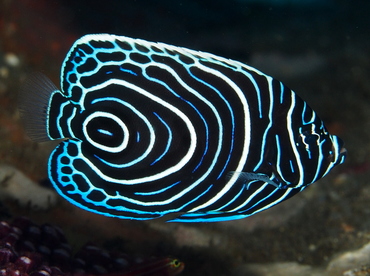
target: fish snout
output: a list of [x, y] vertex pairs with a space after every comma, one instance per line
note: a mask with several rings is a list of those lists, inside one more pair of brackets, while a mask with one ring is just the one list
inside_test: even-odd
[[331, 134], [332, 146], [331, 154], [329, 154], [328, 158], [330, 162], [334, 163], [334, 165], [338, 165], [343, 163], [344, 162], [347, 155], [347, 151], [345, 147], [344, 148], [344, 143], [342, 139], [341, 140], [338, 136], [332, 135]]

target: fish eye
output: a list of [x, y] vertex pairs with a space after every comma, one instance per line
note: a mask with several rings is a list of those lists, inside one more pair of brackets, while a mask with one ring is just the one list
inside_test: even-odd
[[327, 158], [328, 162], [334, 162], [334, 155], [332, 150], [330, 150], [328, 155]]
[[181, 262], [177, 259], [173, 259], [175, 260], [172, 260], [171, 264], [173, 268], [177, 268], [181, 266]]

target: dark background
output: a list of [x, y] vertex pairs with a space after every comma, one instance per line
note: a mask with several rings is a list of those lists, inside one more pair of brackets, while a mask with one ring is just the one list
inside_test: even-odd
[[[187, 263], [183, 275], [233, 275], [234, 269], [253, 263], [291, 262], [316, 267], [325, 267], [337, 254], [358, 248], [369, 242], [370, 232], [370, 191], [368, 187], [370, 172], [370, 21], [370, 1], [330, 0], [292, 1], [192, 0], [181, 1], [175, 0], [110, 0], [88, 1], [66, 0], [0, 0], [0, 162], [15, 166], [37, 182], [46, 178], [46, 163], [52, 146], [33, 143], [26, 136], [20, 121], [16, 103], [20, 85], [30, 72], [41, 71], [58, 84], [61, 64], [67, 52], [75, 40], [87, 33], [111, 33], [167, 43], [208, 52], [247, 63], [282, 81], [308, 102], [324, 121], [331, 133], [339, 135], [345, 142], [348, 153], [346, 162], [331, 172], [327, 177], [280, 205], [244, 220], [210, 224], [168, 224], [161, 222], [141, 223], [107, 218], [82, 211], [61, 200], [61, 204], [44, 214], [11, 205], [10, 216], [25, 215], [40, 223], [55, 223], [65, 230], [76, 247], [86, 240], [93, 240], [100, 244], [120, 246], [129, 254], [164, 256], [173, 255]], [[12, 65], [7, 60], [8, 55], [15, 55], [20, 63]], [[118, 237], [120, 244], [114, 241]]]

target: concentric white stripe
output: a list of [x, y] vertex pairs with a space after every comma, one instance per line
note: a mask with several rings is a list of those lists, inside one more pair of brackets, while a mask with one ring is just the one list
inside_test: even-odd
[[[215, 210], [217, 207], [220, 211], [232, 202], [236, 202], [238, 196], [246, 196], [246, 198], [240, 198], [245, 201], [229, 213], [235, 212], [230, 216], [238, 216], [236, 211], [246, 212], [252, 208], [256, 208], [255, 213], [268, 208], [280, 202], [285, 199], [290, 195], [294, 193], [292, 188], [282, 189], [272, 189], [271, 184], [267, 183], [262, 184], [255, 193], [248, 192], [241, 189], [231, 195], [232, 201], [220, 207], [218, 206], [212, 209], [207, 207], [211, 206], [226, 195], [238, 180], [238, 174], [234, 174], [216, 189], [212, 188], [214, 183], [209, 183], [205, 181], [215, 168], [222, 151], [223, 138], [229, 134], [224, 134], [224, 127], [222, 118], [215, 107], [212, 102], [202, 95], [202, 91], [196, 91], [187, 85], [180, 75], [167, 65], [158, 63], [153, 61], [145, 64], [142, 64], [131, 60], [129, 54], [124, 61], [98, 62], [97, 67], [93, 71], [87, 72], [81, 74], [77, 73], [77, 83], [69, 85], [69, 91], [64, 91], [70, 94], [74, 85], [81, 86], [81, 78], [86, 77], [91, 77], [106, 65], [115, 66], [124, 63], [135, 65], [143, 70], [144, 77], [151, 81], [155, 81], [168, 89], [170, 85], [167, 85], [160, 80], [156, 80], [145, 75], [147, 66], [153, 66], [164, 69], [174, 77], [180, 86], [181, 85], [188, 91], [209, 107], [217, 122], [218, 133], [214, 135], [219, 137], [216, 149], [213, 149], [213, 159], [208, 166], [207, 170], [203, 174], [193, 181], [186, 181], [187, 187], [171, 197], [160, 201], [145, 202], [124, 196], [123, 188], [118, 187], [116, 195], [112, 196], [101, 189], [94, 186], [94, 182], [81, 172], [77, 172], [90, 187], [89, 191], [85, 192], [79, 190], [78, 183], [75, 183], [76, 190], [72, 192], [64, 191], [66, 194], [71, 193], [75, 193], [81, 195], [82, 199], [98, 206], [105, 207], [109, 216], [110, 209], [117, 211], [132, 212], [138, 215], [144, 214], [162, 214], [171, 212], [181, 210], [190, 203], [200, 203], [197, 200], [210, 191], [217, 190], [217, 194], [210, 200], [198, 206], [193, 208], [190, 212], [204, 211], [211, 215], [209, 221], [216, 220], [221, 217]], [[266, 127], [262, 136], [257, 139], [266, 139], [273, 124], [272, 118], [273, 110], [278, 101], [274, 102], [272, 82], [272, 78], [267, 76], [255, 69], [239, 62], [233, 61], [210, 54], [187, 49], [161, 43], [155, 43], [139, 39], [134, 39], [126, 37], [104, 34], [99, 35], [87, 35], [76, 41], [69, 53], [65, 59], [64, 64], [71, 61], [75, 67], [79, 66], [70, 56], [74, 51], [75, 48], [83, 44], [89, 44], [94, 48], [90, 42], [93, 40], [98, 41], [110, 41], [114, 46], [116, 51], [123, 51], [115, 39], [129, 44], [134, 48], [126, 52], [146, 54], [141, 52], [136, 43], [148, 48], [149, 52], [147, 55], [150, 59], [150, 54], [154, 54], [175, 60], [184, 66], [188, 71], [191, 78], [193, 76], [188, 69], [194, 66], [206, 73], [216, 77], [223, 81], [232, 88], [231, 93], [235, 92], [239, 98], [244, 114], [244, 137], [240, 138], [243, 147], [241, 151], [239, 160], [232, 160], [238, 162], [235, 171], [242, 172], [248, 158], [251, 135], [251, 122], [249, 106], [244, 94], [231, 79], [219, 72], [202, 64], [203, 61], [218, 64], [244, 74], [246, 78], [246, 81], [250, 80], [256, 91], [257, 103], [256, 107], [259, 112], [259, 117], [268, 116], [269, 122], [261, 127]], [[112, 79], [102, 84], [97, 85], [84, 91], [76, 104], [81, 104], [82, 112], [84, 108], [83, 104], [85, 99], [86, 93], [92, 92], [97, 89], [102, 89], [109, 85], [114, 84], [126, 87], [135, 91], [155, 102], [174, 113], [174, 116], [179, 116], [181, 120], [185, 123], [190, 136], [190, 146], [188, 150], [177, 163], [157, 174], [146, 176], [136, 179], [115, 179], [105, 175], [96, 167], [82, 154], [80, 141], [69, 141], [76, 144], [79, 152], [79, 156], [73, 156], [72, 159], [81, 159], [104, 180], [116, 184], [124, 184], [129, 185], [160, 180], [182, 169], [190, 160], [197, 149], [197, 134], [193, 125], [189, 117], [185, 114], [181, 112], [181, 107], [174, 106], [164, 100], [164, 99], [154, 95], [148, 90], [139, 87], [140, 83], [136, 85], [122, 80]], [[277, 157], [276, 171], [285, 182], [283, 169], [286, 165], [289, 171], [289, 166], [295, 169], [294, 173], [300, 176], [298, 183], [294, 183], [296, 188], [301, 186], [301, 191], [308, 184], [305, 178], [302, 162], [297, 146], [292, 128], [292, 124], [299, 120], [301, 111], [300, 109], [295, 112], [296, 100], [300, 103], [300, 99], [296, 99], [294, 94], [290, 92], [291, 103], [287, 113], [286, 126], [287, 134], [283, 134], [283, 137], [274, 136], [278, 148]], [[269, 85], [269, 89], [270, 105], [268, 114], [261, 114], [265, 107], [262, 102], [266, 94], [262, 95], [260, 90], [258, 84], [253, 76], [253, 72], [261, 76], [266, 77]], [[316, 171], [315, 180], [319, 175], [323, 166], [327, 167], [325, 174], [336, 164], [333, 163], [326, 166], [325, 160], [326, 156], [323, 156], [324, 145], [322, 140], [319, 147], [318, 166]], [[106, 199], [99, 202], [95, 202], [88, 197], [89, 193], [94, 189], [98, 190], [106, 195]], [[115, 199], [129, 202], [138, 205], [132, 209], [124, 206], [117, 206], [109, 205], [108, 200]], [[155, 140], [160, 138], [151, 133], [151, 142], [145, 153], [139, 158], [135, 159], [135, 162], [144, 158], [150, 154]], [[163, 211], [156, 211], [159, 209], [153, 208], [143, 209], [142, 206], [151, 206], [169, 204], [173, 202], [178, 199], [182, 205], [176, 204], [170, 205]], [[101, 52], [110, 53], [113, 49], [103, 48], [95, 48], [93, 54], [88, 54], [82, 59], [95, 58], [96, 54]], [[185, 197], [184, 195], [199, 185], [202, 190], [193, 198]], [[169, 187], [158, 187], [156, 191], [145, 191], [143, 194], [163, 193], [164, 197]], [[289, 100], [289, 94], [285, 93], [283, 85], [280, 83], [281, 93], [277, 97], [283, 103], [283, 98]], [[180, 53], [192, 59], [194, 63], [188, 64], [184, 63], [176, 53]], [[340, 153], [338, 142], [331, 137], [336, 156], [335, 159], [339, 158]], [[271, 191], [256, 203], [251, 204], [252, 201], [267, 191]], [[69, 77], [77, 72], [62, 72], [61, 78]], [[256, 171], [263, 160], [263, 155], [259, 153], [258, 165], [254, 164]], [[119, 164], [111, 164], [107, 161], [100, 159], [104, 162], [115, 168], [124, 168]], [[127, 145], [127, 140], [113, 150], [119, 149], [123, 150]], [[283, 150], [288, 146], [290, 160], [287, 159]], [[69, 131], [73, 134], [71, 127], [71, 116], [67, 120]], [[306, 112], [306, 104], [304, 103], [302, 119], [304, 125], [304, 116]], [[130, 133], [126, 126], [124, 137], [128, 139]], [[201, 220], [203, 215], [194, 213], [194, 218]], [[265, 147], [265, 140], [258, 144], [261, 146], [261, 152]], [[153, 49], [153, 46], [163, 50], [163, 53], [157, 52]], [[83, 132], [87, 134], [87, 123], [83, 125]], [[109, 151], [108, 149], [96, 144], [99, 148]], [[129, 70], [123, 69], [136, 76], [137, 74]], [[198, 112], [196, 104], [191, 107]], [[149, 129], [154, 132], [153, 126], [149, 125]], [[237, 114], [230, 113], [237, 119]], [[133, 218], [142, 219], [137, 217], [133, 213]], [[187, 215], [184, 215], [184, 221], [186, 221]], [[225, 217], [229, 214], [225, 213], [222, 217]], [[278, 127], [285, 128], [284, 124]], [[130, 162], [123, 165], [131, 164], [135, 164]], [[69, 184], [66, 180], [63, 184]], [[188, 217], [191, 221], [191, 213]], [[58, 125], [59, 130], [63, 127]], [[172, 186], [176, 184], [169, 182]], [[244, 68], [248, 72], [243, 72]], [[65, 152], [66, 157], [69, 152]], [[207, 152], [207, 156], [212, 153]], [[213, 214], [216, 218], [211, 218]], [[150, 216], [145, 216], [145, 218], [150, 218]], [[70, 166], [75, 165], [71, 162]], [[228, 162], [223, 159], [222, 162]], [[274, 200], [276, 196], [280, 197]], [[203, 218], [207, 220], [208, 216]], [[217, 93], [217, 89], [213, 90]], [[92, 141], [88, 140], [92, 145]], [[99, 213], [101, 211], [94, 210]], [[282, 139], [281, 144], [279, 139]], [[82, 205], [77, 202], [77, 205]], [[106, 73], [112, 73], [112, 71]]]
[[[289, 109], [287, 113], [287, 121], [286, 130], [288, 131], [291, 148], [294, 153], [295, 159], [295, 163], [298, 167], [298, 172], [297, 173], [300, 177], [298, 182], [296, 183], [295, 188], [298, 188], [304, 185], [305, 185], [304, 180], [304, 169], [302, 165], [302, 163], [300, 159], [300, 155], [295, 144], [296, 144], [292, 125], [292, 114], [294, 111], [296, 103], [295, 100], [295, 96], [292, 91], [291, 94], [291, 103]], [[285, 180], [283, 176], [284, 175], [281, 171], [280, 168], [280, 163], [278, 163], [276, 168], [281, 178]], [[290, 184], [290, 182], [288, 181], [284, 181], [288, 184]]]
[[132, 105], [122, 100], [118, 99], [114, 97], [106, 97], [104, 98], [98, 98], [93, 100], [92, 103], [93, 104], [100, 102], [104, 102], [111, 101], [116, 102], [128, 108], [129, 109], [139, 117], [146, 125], [149, 132], [149, 142], [148, 146], [142, 155], [138, 156], [137, 158], [126, 163], [120, 163], [118, 164], [109, 162], [97, 156], [96, 156], [99, 160], [108, 165], [115, 168], [126, 168], [134, 165], [140, 162], [148, 156], [152, 150], [154, 146], [156, 137], [153, 126], [151, 124], [147, 118], [137, 109]]
[[103, 180], [114, 183], [120, 184], [129, 185], [153, 181], [163, 178], [180, 170], [184, 166], [188, 163], [193, 154], [194, 154], [197, 142], [197, 137], [196, 132], [189, 118], [180, 110], [162, 99], [143, 89], [131, 83], [124, 80], [110, 79], [105, 82], [90, 88], [86, 89], [86, 93], [93, 92], [94, 90], [98, 90], [113, 84], [122, 86], [133, 90], [140, 94], [172, 111], [174, 115], [180, 117], [185, 123], [189, 133], [190, 137], [190, 142], [189, 149], [182, 159], [178, 163], [171, 167], [161, 172], [154, 175], [139, 178], [135, 179], [119, 179], [113, 178], [104, 174], [100, 172], [99, 168], [92, 163], [88, 160], [84, 158], [84, 159], [92, 169], [99, 173], [99, 175]]
[[[250, 126], [249, 107], [243, 93], [237, 85], [219, 72], [199, 64], [198, 68], [200, 67], [208, 73], [212, 73], [218, 77], [223, 78], [227, 84], [228, 84], [235, 90], [243, 104], [243, 108], [245, 113], [244, 129], [245, 133], [244, 138], [244, 144], [243, 153], [238, 164], [237, 169], [242, 170], [246, 161], [249, 149], [250, 137]], [[210, 173], [218, 160], [214, 158], [213, 162], [205, 174], [204, 174], [196, 181], [191, 185], [182, 191], [168, 199], [161, 201], [149, 202], [145, 202], [137, 200], [117, 194], [117, 196], [109, 196], [112, 198], [122, 199], [135, 204], [147, 206], [160, 205], [168, 204], [180, 198], [201, 183]], [[173, 69], [165, 65], [161, 65], [165, 70], [169, 71], [176, 79], [186, 89], [208, 104], [213, 111], [219, 123], [219, 137], [222, 137], [222, 123], [218, 113], [214, 106], [212, 104], [196, 91], [190, 87], [184, 82], [182, 80]], [[102, 84], [100, 84], [88, 90], [87, 93], [92, 91], [92, 89], [100, 89], [100, 86], [106, 86], [110, 84], [116, 84], [128, 87], [160, 103], [164, 103], [162, 100], [146, 91], [132, 84], [122, 80], [112, 79]], [[165, 170], [165, 171], [150, 177], [144, 177], [139, 179], [131, 180], [113, 179], [107, 176], [99, 174], [103, 179], [112, 182], [122, 184], [133, 184], [142, 183], [145, 181], [152, 181], [161, 178], [157, 176], [165, 177], [166, 173], [169, 169]], [[238, 178], [236, 177], [230, 179], [226, 186], [214, 197], [214, 199], [204, 204], [204, 206], [209, 205], [223, 196]], [[214, 156], [218, 156], [221, 150], [222, 144], [222, 139], [219, 139], [219, 144]], [[85, 158], [81, 157], [91, 166], [91, 162]], [[161, 104], [167, 107], [170, 105], [165, 104]], [[180, 111], [174, 111], [176, 115]], [[194, 133], [193, 139], [196, 137]], [[199, 208], [203, 208], [202, 204]]]
[[[274, 103], [274, 97], [273, 93], [277, 93], [273, 90], [272, 83], [273, 80], [272, 77], [266, 76], [266, 81], [268, 82], [269, 88], [269, 97], [270, 101], [269, 108], [268, 117], [269, 121], [268, 125], [267, 125], [261, 140], [260, 159], [260, 160], [254, 168], [253, 173], [254, 171], [255, 173], [265, 160], [266, 161], [264, 158], [265, 152], [266, 142], [268, 141], [267, 136], [273, 124], [272, 111], [273, 113]], [[256, 94], [257, 93], [261, 92], [256, 90]]]
[[[105, 151], [113, 153], [117, 153], [123, 151], [127, 146], [129, 139], [129, 131], [127, 127], [123, 121], [118, 117], [110, 113], [98, 111], [96, 111], [88, 116], [84, 121], [82, 127], [84, 135], [87, 141], [94, 146]], [[115, 147], [109, 147], [98, 143], [93, 140], [89, 135], [87, 130], [87, 126], [90, 122], [92, 120], [99, 117], [112, 119], [114, 121], [120, 126], [123, 132], [123, 139], [120, 145], [119, 145]]]
[[[198, 68], [202, 68], [205, 71], [214, 75], [218, 77], [227, 83], [235, 92], [238, 96], [243, 107], [244, 115], [244, 139], [243, 148], [240, 159], [235, 171], [243, 171], [249, 152], [251, 124], [250, 119], [249, 106], [246, 99], [244, 94], [238, 86], [234, 82], [218, 71], [211, 69], [200, 64], [198, 64]], [[188, 212], [195, 212], [210, 205], [214, 203], [223, 197], [233, 185], [237, 181], [238, 177], [237, 174], [234, 174], [219, 192], [208, 201], [196, 207]]]

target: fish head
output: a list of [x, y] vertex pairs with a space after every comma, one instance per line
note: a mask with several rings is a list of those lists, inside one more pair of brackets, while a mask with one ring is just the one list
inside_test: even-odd
[[342, 141], [338, 136], [330, 134], [319, 117], [309, 108], [307, 107], [302, 115], [291, 117], [291, 127], [287, 135], [281, 133], [276, 135], [276, 152], [275, 161], [270, 163], [273, 167], [273, 172], [279, 185], [283, 187], [297, 188], [301, 188], [311, 184], [322, 178], [335, 166], [343, 163], [346, 157], [347, 152]]
[[[306, 125], [302, 125], [299, 129], [297, 135], [296, 142], [296, 148], [300, 155], [302, 160], [307, 160], [307, 162], [310, 160], [317, 162], [317, 166], [320, 167], [330, 169], [335, 166], [343, 163], [346, 157], [346, 150], [344, 147], [344, 142], [337, 136], [329, 133], [321, 120], [317, 122]], [[321, 177], [325, 175], [324, 173]]]

